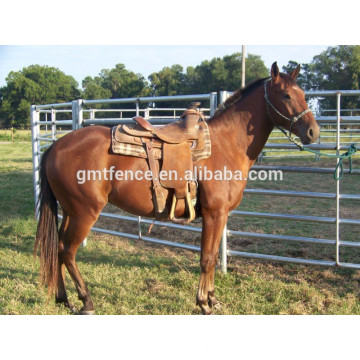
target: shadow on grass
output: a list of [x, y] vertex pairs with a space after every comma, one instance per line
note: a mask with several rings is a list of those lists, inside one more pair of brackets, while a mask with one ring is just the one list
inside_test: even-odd
[[22, 163], [31, 163], [32, 161], [32, 159], [27, 157], [25, 159], [25, 157], [23, 158], [17, 158], [9, 160], [7, 161]]
[[141, 269], [149, 269], [156, 268], [160, 271], [166, 270], [170, 273], [177, 273], [181, 271], [185, 268], [190, 272], [196, 274], [200, 274], [199, 266], [193, 266], [190, 262], [185, 265], [179, 260], [174, 261], [174, 259], [165, 255], [161, 256], [154, 253], [152, 248], [146, 248], [150, 253], [144, 256], [144, 247], [141, 243], [139, 253], [126, 253], [110, 255], [94, 249], [80, 249], [77, 254], [77, 261], [91, 265], [108, 265], [130, 269], [138, 268]]
[[7, 278], [11, 280], [23, 280], [26, 282], [30, 281], [28, 280], [30, 279], [38, 281], [39, 274], [36, 270], [32, 271], [16, 269], [16, 270], [1, 266], [0, 269], [0, 278]]
[[5, 227], [0, 225], [0, 249], [7, 249], [27, 254], [33, 254], [33, 250], [35, 238], [34, 236], [21, 236], [21, 241], [10, 238], [13, 234], [13, 226], [9, 226]]

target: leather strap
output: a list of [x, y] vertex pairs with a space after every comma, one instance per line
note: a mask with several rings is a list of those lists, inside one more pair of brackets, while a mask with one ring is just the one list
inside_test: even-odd
[[146, 140], [144, 141], [148, 158], [149, 166], [152, 176], [153, 187], [155, 195], [155, 209], [157, 214], [163, 214], [165, 209], [167, 213], [166, 204], [166, 196], [164, 188], [161, 185], [159, 179], [159, 163], [155, 160], [153, 144], [153, 140]]

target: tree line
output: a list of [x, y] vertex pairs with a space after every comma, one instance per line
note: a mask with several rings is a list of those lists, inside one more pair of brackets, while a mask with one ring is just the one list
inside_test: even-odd
[[[10, 72], [6, 79], [6, 85], [0, 89], [0, 127], [7, 128], [11, 127], [26, 128], [30, 126], [29, 109], [31, 104], [40, 104], [66, 102], [79, 98], [89, 99], [139, 97], [150, 96], [177, 95], [217, 92], [223, 90], [235, 90], [239, 88], [241, 83], [241, 53], [234, 54], [201, 62], [198, 66], [185, 68], [178, 64], [163, 69], [150, 75], [147, 79], [142, 75], [127, 69], [124, 64], [117, 64], [114, 68], [101, 70], [98, 76], [92, 77], [88, 76], [82, 81], [81, 88], [73, 77], [54, 67], [31, 65], [16, 72]], [[329, 48], [317, 56], [308, 64], [302, 64], [302, 71], [297, 82], [306, 90], [351, 89], [359, 89], [360, 73], [360, 46], [338, 46]], [[269, 71], [259, 55], [248, 54], [246, 58], [246, 83], [248, 84], [255, 80], [269, 75]], [[359, 107], [358, 97], [344, 99], [343, 107]], [[320, 103], [323, 108], [334, 108], [334, 99], [324, 98]], [[298, 66], [296, 62], [290, 61], [283, 69], [286, 73]]]

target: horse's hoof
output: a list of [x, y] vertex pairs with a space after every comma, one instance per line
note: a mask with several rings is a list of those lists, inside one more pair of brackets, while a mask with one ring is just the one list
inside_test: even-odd
[[80, 315], [95, 315], [95, 310], [81, 310], [77, 313]]
[[209, 308], [202, 308], [202, 315], [212, 315], [213, 313], [211, 309]]
[[78, 313], [76, 307], [66, 299], [67, 300], [56, 299], [56, 304], [61, 305], [62, 305], [68, 309], [69, 309], [72, 314], [76, 314]]
[[214, 296], [209, 298], [208, 303], [209, 307], [214, 309], [217, 310], [221, 308], [220, 301], [218, 301]]

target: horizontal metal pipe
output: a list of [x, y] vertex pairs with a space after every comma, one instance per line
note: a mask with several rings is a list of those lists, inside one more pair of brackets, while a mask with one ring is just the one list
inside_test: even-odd
[[73, 121], [74, 120], [56, 120], [55, 123], [55, 125], [72, 125]]
[[336, 243], [335, 240], [325, 239], [312, 238], [295, 236], [278, 235], [272, 234], [267, 234], [247, 232], [232, 230], [228, 230], [228, 236], [237, 236], [242, 237], [262, 239], [269, 240], [276, 240], [287, 241], [298, 242], [309, 243], [329, 245], [333, 245]]
[[[304, 242], [308, 242], [322, 244], [335, 244], [335, 240], [301, 237], [292, 236], [288, 236], [269, 234], [265, 234], [246, 232], [239, 231], [233, 230], [228, 230], [228, 236], [236, 235], [234, 236], [248, 237], [259, 238], [273, 240], [283, 240]], [[151, 224], [171, 228], [201, 233], [203, 227], [197, 227], [185, 225], [180, 225], [169, 222], [155, 221], [151, 219], [142, 218], [141, 221], [142, 223]], [[100, 216], [122, 220], [125, 220], [134, 222], [138, 222], [138, 217], [122, 215], [104, 212], [103, 211]], [[360, 247], [360, 243], [343, 241], [342, 240], [341, 245], [353, 247]]]
[[[246, 193], [258, 195], [282, 196], [289, 197], [313, 198], [326, 199], [335, 199], [337, 194], [333, 193], [329, 193], [307, 192], [289, 191], [277, 190], [255, 189], [245, 189], [244, 192]], [[340, 194], [340, 199], [353, 200], [360, 200], [360, 195], [354, 194]]]
[[[103, 118], [101, 119], [88, 119], [84, 120], [83, 124], [86, 126], [91, 125], [107, 125], [128, 124], [135, 124], [134, 120], [131, 118]], [[151, 124], [155, 125], [160, 124], [167, 124], [170, 122], [175, 121], [178, 119], [170, 118], [169, 119], [163, 118], [150, 118], [149, 120]]]
[[52, 136], [52, 133], [51, 132], [47, 132], [42, 134], [40, 134], [42, 135], [37, 138], [39, 140], [42, 138], [47, 138]]
[[[295, 263], [307, 265], [311, 265], [328, 266], [332, 267], [336, 266], [336, 263], [331, 261], [317, 260], [306, 259], [289, 257], [278, 256], [262, 254], [259, 254], [229, 250], [227, 252], [228, 256], [236, 256], [266, 260], [284, 262], [291, 263]], [[354, 269], [360, 269], [360, 264], [354, 264], [350, 263], [340, 262], [339, 267]]]
[[163, 101], [196, 100], [209, 100], [212, 94], [196, 94], [194, 95], [186, 95], [170, 96], [148, 97], [131, 98], [113, 99], [105, 99], [87, 100], [83, 100], [84, 105], [102, 104], [119, 103], [124, 103], [143, 102], [158, 101], [156, 102]]
[[339, 265], [340, 267], [352, 269], [358, 269], [359, 271], [360, 267], [360, 264], [356, 264], [350, 263], [340, 262]]
[[298, 258], [279, 256], [263, 254], [251, 253], [247, 252], [243, 252], [232, 250], [228, 250], [227, 253], [228, 256], [237, 256], [251, 258], [266, 260], [285, 262], [302, 264], [309, 265], [331, 266], [335, 266], [337, 264], [333, 261], [315, 260]]
[[268, 159], [275, 158], [303, 158], [314, 157], [314, 155], [302, 154], [301, 155], [299, 154], [287, 153], [289, 154], [271, 155], [264, 154], [263, 153], [262, 158]]
[[138, 235], [137, 235], [126, 233], [95, 227], [94, 227], [90, 230], [97, 232], [99, 232], [107, 234], [126, 238], [144, 240], [144, 241], [173, 247], [180, 248], [193, 251], [200, 251], [200, 247], [176, 242], [172, 242], [155, 238], [154, 238], [143, 236], [140, 239]]
[[53, 139], [47, 137], [41, 136], [36, 139], [39, 141], [53, 142]]
[[87, 119], [83, 121], [83, 123], [85, 126], [90, 125], [102, 125], [109, 124], [113, 125], [122, 124], [135, 124], [134, 120], [131, 119], [133, 118], [103, 118], [99, 119]]
[[[141, 223], [152, 224], [165, 227], [177, 229], [182, 230], [184, 230], [201, 233], [202, 229], [201, 227], [190, 226], [186, 225], [181, 225], [170, 222], [155, 221], [151, 219], [141, 218]], [[110, 213], [105, 212], [101, 212], [100, 215], [105, 217], [136, 222], [138, 222], [138, 217], [129, 216]]]
[[[332, 217], [322, 217], [312, 216], [298, 215], [286, 214], [272, 213], [252, 212], [234, 210], [230, 212], [230, 215], [233, 214], [239, 215], [247, 217], [256, 217], [273, 219], [286, 220], [290, 220], [307, 222], [324, 223], [329, 223], [333, 224], [336, 223], [336, 219]], [[354, 219], [340, 219], [340, 224], [353, 225], [360, 225], [360, 220]]]
[[340, 219], [340, 224], [349, 225], [360, 225], [360, 220], [356, 219]]
[[[56, 125], [72, 125], [72, 120], [56, 120], [54, 123]], [[37, 124], [41, 126], [49, 125], [53, 125], [53, 123], [54, 122], [48, 121], [39, 121]]]
[[339, 244], [342, 246], [352, 247], [356, 247], [356, 248], [360, 247], [360, 242], [345, 241], [341, 241], [340, 239]]
[[[269, 240], [273, 240], [290, 241], [295, 242], [310, 243], [324, 245], [335, 245], [337, 240], [325, 239], [313, 238], [293, 236], [282, 235], [268, 234], [257, 233], [237, 231], [233, 230], [228, 230], [227, 232], [228, 236], [236, 236], [249, 238], [253, 238]], [[341, 246], [353, 247], [360, 248], [360, 242], [344, 241], [340, 241]]]
[[[333, 174], [335, 169], [333, 168], [327, 168], [307, 167], [285, 166], [269, 166], [257, 165], [253, 165], [252, 168], [254, 170], [263, 170], [267, 171], [272, 170], [280, 170], [284, 172], [305, 173], [331, 174]], [[356, 169], [353, 169], [351, 173], [349, 169], [345, 169], [343, 170], [344, 174], [359, 175], [360, 175], [360, 170]]]
[[[296, 145], [292, 144], [276, 143], [267, 143], [264, 148], [271, 149], [288, 149], [290, 150], [295, 149], [295, 150], [299, 149]], [[303, 147], [309, 149], [314, 150], [336, 150], [336, 145], [330, 144], [314, 144], [312, 145], [307, 145]], [[341, 146], [339, 150], [348, 150], [350, 146]], [[315, 156], [315, 154], [312, 155]]]
[[37, 110], [44, 109], [60, 108], [63, 107], [72, 106], [72, 102], [69, 102], [65, 103], [59, 103], [51, 104], [39, 105], [35, 105], [35, 109]]
[[[71, 113], [72, 111], [72, 109], [55, 109], [55, 113]], [[49, 110], [39, 110], [40, 115], [42, 113], [50, 114], [52, 111], [51, 109]]]
[[47, 143], [48, 144], [41, 145], [39, 148], [39, 150], [41, 150], [45, 148], [47, 148], [51, 146], [51, 144]]
[[[334, 116], [320, 116], [315, 118], [318, 124], [324, 125], [328, 124], [327, 123], [332, 125], [336, 124], [337, 120], [338, 119]], [[343, 126], [349, 124], [358, 124], [360, 120], [360, 117], [358, 116], [344, 116], [346, 117], [341, 117], [342, 121], [341, 120], [340, 126]]]
[[231, 215], [234, 214], [243, 216], [248, 217], [256, 217], [273, 219], [286, 220], [293, 220], [306, 222], [329, 223], [335, 223], [336, 218], [328, 217], [321, 217], [313, 216], [297, 215], [287, 214], [271, 213], [253, 212], [245, 211], [234, 210], [230, 212]]
[[339, 94], [346, 96], [360, 96], [360, 91], [358, 90], [312, 90], [310, 91], [305, 91], [305, 95], [308, 96], [321, 96], [319, 97], [328, 96], [333, 96]]

